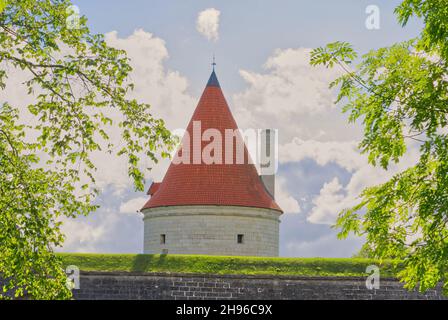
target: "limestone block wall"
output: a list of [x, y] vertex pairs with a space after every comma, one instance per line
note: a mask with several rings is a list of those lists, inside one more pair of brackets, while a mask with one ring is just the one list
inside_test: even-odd
[[316, 277], [284, 276], [212, 275], [137, 273], [85, 272], [81, 272], [80, 288], [72, 291], [75, 299], [143, 299], [182, 300], [205, 300], [228, 299], [261, 300], [270, 299], [281, 300], [285, 299], [300, 300], [332, 299], [339, 300], [373, 300], [384, 299], [407, 300], [432, 300], [447, 299], [443, 296], [441, 285], [424, 293], [406, 290], [398, 280], [389, 278], [380, 280], [380, 289], [367, 290], [364, 277]]
[[[143, 211], [144, 217], [144, 253], [193, 254], [226, 255], [267, 256], [278, 256], [279, 248], [279, 214], [276, 210], [230, 206], [179, 206], [175, 207], [166, 207], [147, 209]], [[242, 243], [238, 243], [238, 235], [242, 235]], [[165, 242], [163, 243], [162, 236]]]

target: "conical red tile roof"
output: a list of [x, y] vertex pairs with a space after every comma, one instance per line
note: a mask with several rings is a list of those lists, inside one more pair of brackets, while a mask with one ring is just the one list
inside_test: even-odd
[[[254, 165], [248, 162], [249, 157], [246, 146], [244, 146], [245, 161], [242, 165], [235, 162], [235, 146], [234, 151], [234, 163], [225, 165], [224, 141], [225, 129], [237, 129], [237, 125], [227, 104], [214, 71], [213, 71], [188, 126], [186, 130], [190, 136], [190, 163], [171, 163], [162, 182], [150, 189], [151, 199], [144, 205], [143, 209], [167, 206], [202, 205], [219, 205], [253, 207], [272, 209], [283, 212], [265, 188]], [[201, 121], [201, 133], [208, 128], [218, 129], [223, 137], [222, 164], [206, 164], [202, 162], [198, 164], [193, 163], [193, 121]], [[186, 148], [184, 139], [180, 150]], [[210, 142], [202, 142], [202, 149]]]

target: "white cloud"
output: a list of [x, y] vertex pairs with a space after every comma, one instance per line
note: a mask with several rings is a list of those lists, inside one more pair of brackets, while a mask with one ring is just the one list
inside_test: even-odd
[[131, 214], [135, 213], [141, 209], [148, 199], [148, 197], [138, 197], [127, 201], [121, 204], [119, 209], [120, 213]]
[[197, 31], [203, 35], [209, 40], [217, 41], [219, 37], [218, 28], [219, 30], [220, 11], [211, 7], [200, 12], [197, 17], [196, 26]]
[[293, 214], [300, 213], [301, 209], [298, 201], [292, 196], [288, 192], [285, 187], [285, 183], [284, 179], [280, 177], [276, 179], [276, 185], [275, 187], [276, 191], [275, 198], [277, 203], [284, 212], [284, 213], [288, 213]]
[[[97, 249], [97, 242], [104, 238], [107, 233], [106, 230], [116, 221], [109, 216], [107, 219], [102, 219], [102, 224], [93, 224], [91, 220], [81, 217], [79, 217], [75, 220], [63, 217], [61, 220], [63, 223], [61, 230], [66, 235], [66, 239], [64, 243], [64, 251], [77, 252], [95, 252]], [[100, 216], [97, 213], [96, 216]]]
[[[399, 164], [391, 164], [387, 171], [379, 167], [370, 166], [364, 158], [364, 164], [358, 167], [351, 176], [350, 181], [343, 187], [336, 177], [330, 182], [324, 184], [320, 191], [319, 195], [313, 198], [313, 202], [314, 206], [307, 219], [311, 223], [334, 224], [337, 216], [340, 211], [351, 207], [358, 203], [361, 192], [366, 188], [386, 182], [394, 175], [414, 165], [417, 161], [419, 152], [418, 144], [412, 143], [408, 145], [408, 152]], [[360, 159], [354, 161], [362, 164], [361, 156], [357, 155]], [[344, 167], [344, 161], [339, 164]], [[337, 150], [335, 153], [338, 154]]]
[[[386, 181], [392, 174], [415, 162], [418, 149], [413, 147], [403, 163], [387, 172], [367, 164], [366, 157], [359, 154], [356, 146], [361, 136], [360, 126], [348, 125], [346, 117], [333, 103], [334, 95], [328, 88], [328, 83], [339, 75], [339, 71], [309, 66], [309, 48], [278, 50], [265, 62], [263, 72], [240, 70], [241, 75], [247, 84], [247, 89], [232, 96], [233, 111], [240, 128], [278, 128], [280, 164], [300, 163], [303, 159], [311, 159], [321, 166], [333, 163], [348, 171], [347, 184], [329, 173], [317, 195], [302, 194], [299, 203], [297, 195], [286, 188], [302, 181], [286, 182], [286, 178], [293, 179], [293, 174], [277, 179], [277, 201], [286, 213], [302, 213], [307, 210], [307, 199], [311, 198], [307, 221], [315, 224], [334, 224], [338, 211], [355, 203], [357, 195], [366, 187]], [[68, 238], [63, 250], [83, 252], [134, 252], [140, 250], [142, 242], [142, 229], [141, 216], [122, 213], [132, 213], [139, 209], [148, 198], [132, 194], [131, 181], [127, 175], [125, 159], [97, 152], [92, 158], [99, 168], [96, 174], [98, 185], [103, 189], [109, 189], [110, 193], [100, 201], [101, 209], [87, 218], [65, 219], [64, 228]], [[163, 118], [170, 129], [185, 128], [198, 101], [188, 93], [188, 80], [178, 72], [167, 69], [164, 64], [169, 55], [164, 41], [150, 33], [137, 29], [133, 34], [126, 38], [119, 38], [116, 32], [106, 33], [106, 40], [110, 45], [127, 51], [134, 69], [131, 77], [136, 87], [131, 97], [151, 104], [154, 116]], [[283, 244], [283, 251], [288, 255], [316, 256], [316, 252], [328, 252], [328, 247], [334, 245], [334, 256], [344, 255], [344, 244], [333, 245], [335, 235], [329, 231], [319, 231], [323, 236], [300, 242], [294, 238]], [[19, 71], [11, 73], [6, 91], [1, 92], [0, 100], [8, 100], [12, 105], [25, 107], [33, 99], [22, 90], [25, 74]], [[209, 9], [199, 13], [197, 24], [198, 31], [211, 40], [218, 40], [219, 10]], [[164, 161], [156, 166], [146, 161], [145, 165], [155, 167], [147, 177], [158, 181], [162, 179], [169, 162]], [[114, 143], [120, 143], [120, 137], [113, 130], [109, 133]], [[305, 218], [301, 215], [287, 215], [293, 218]], [[111, 117], [117, 120], [118, 113]]]
[[346, 197], [343, 191], [343, 186], [339, 182], [338, 178], [334, 178], [334, 179], [327, 183], [325, 183], [321, 190], [319, 195], [313, 199], [314, 207], [311, 212], [307, 219], [309, 222], [316, 223], [333, 224], [339, 212], [343, 209], [351, 206], [353, 199]]
[[[120, 207], [120, 201], [126, 201], [129, 194], [133, 193], [132, 181], [127, 174], [127, 163], [125, 158], [103, 152], [94, 152], [91, 157], [97, 168], [95, 175], [97, 186], [103, 191], [108, 190], [107, 199], [99, 197], [98, 203], [101, 207], [98, 211], [93, 213], [86, 218], [80, 217], [76, 219], [63, 219], [63, 230], [67, 236], [64, 246], [64, 251], [93, 252], [136, 252], [141, 246], [142, 236], [139, 228], [142, 228], [141, 217], [137, 216], [124, 215], [120, 212], [131, 212], [132, 207], [141, 208], [148, 199], [144, 196], [124, 203]], [[135, 88], [130, 97], [151, 105], [153, 116], [164, 119], [169, 129], [185, 128], [190, 117], [195, 107], [196, 99], [187, 92], [188, 80], [178, 72], [166, 68], [164, 64], [169, 55], [164, 41], [150, 33], [142, 30], [137, 30], [127, 38], [119, 38], [117, 32], [106, 33], [105, 38], [108, 44], [114, 47], [126, 50], [130, 59], [133, 70], [129, 79], [135, 84]], [[21, 109], [21, 121], [28, 123], [35, 121], [25, 107], [33, 101], [33, 96], [27, 95], [26, 87], [22, 84], [30, 77], [26, 72], [14, 69], [9, 75], [6, 90], [0, 91], [0, 101], [7, 101], [12, 105]], [[142, 166], [154, 168], [151, 172], [146, 171], [147, 179], [161, 180], [170, 161], [165, 160], [156, 165], [145, 158]], [[118, 131], [114, 126], [106, 130], [115, 146], [120, 146], [122, 142]], [[120, 120], [121, 114], [113, 110], [104, 110], [113, 120], [115, 124]]]
[[[165, 41], [144, 30], [139, 29], [127, 38], [119, 38], [117, 32], [111, 32], [106, 34], [105, 38], [108, 44], [116, 48], [126, 50], [133, 70], [129, 79], [135, 84], [135, 88], [129, 97], [151, 104], [152, 114], [156, 117], [164, 119], [167, 127], [171, 129], [184, 128], [195, 107], [196, 99], [187, 92], [188, 80], [178, 72], [164, 68], [164, 62], [169, 56]], [[127, 168], [126, 159], [98, 152], [94, 156], [94, 163], [98, 165], [97, 180], [101, 187], [112, 185], [117, 189], [127, 190], [132, 188], [126, 169]], [[152, 172], [146, 172], [147, 179], [161, 180], [170, 161], [162, 160], [157, 166], [145, 157], [142, 163], [142, 168], [153, 167]], [[114, 143], [118, 145], [121, 143], [121, 137], [112, 129], [110, 135]]]
[[[328, 89], [329, 83], [341, 74], [341, 70], [322, 67], [313, 67], [309, 65], [310, 48], [277, 49], [266, 61], [263, 73], [240, 70], [241, 75], [248, 85], [248, 89], [234, 95], [232, 104], [235, 109], [235, 117], [241, 128], [279, 128], [279, 163], [284, 164], [298, 163], [309, 158], [322, 167], [332, 163], [348, 171], [345, 176], [349, 182], [343, 185], [335, 175], [328, 175], [324, 184], [320, 188], [319, 194], [311, 197], [311, 207], [307, 219], [310, 223], [333, 224], [339, 211], [355, 204], [359, 195], [363, 189], [386, 181], [394, 174], [413, 164], [417, 158], [418, 148], [410, 145], [410, 151], [399, 165], [391, 165], [388, 171], [368, 164], [366, 155], [361, 155], [357, 146], [362, 137], [361, 125], [348, 123], [346, 115], [342, 114], [340, 106], [334, 106], [335, 93]], [[287, 194], [292, 194], [291, 190], [283, 190]]]
[[[242, 128], [279, 128], [279, 160], [280, 164], [299, 162], [305, 159], [311, 159], [321, 166], [334, 163], [353, 173], [366, 165], [366, 158], [358, 153], [356, 139], [362, 135], [359, 126], [348, 125], [345, 115], [341, 114], [341, 110], [334, 105], [334, 93], [327, 87], [331, 81], [340, 75], [340, 71], [321, 67], [311, 67], [309, 61], [311, 48], [291, 48], [282, 50], [278, 49], [269, 57], [264, 65], [264, 73], [251, 72], [246, 70], [240, 70], [241, 75], [248, 85], [247, 89], [233, 96], [233, 104], [237, 121]], [[327, 223], [334, 218], [335, 203], [345, 202], [345, 193], [336, 193], [336, 187], [340, 187], [340, 191], [344, 190], [335, 179], [321, 190], [321, 196], [313, 202], [314, 207], [320, 209], [313, 209], [309, 221], [317, 223]], [[282, 190], [288, 196], [278, 195], [279, 204], [286, 207], [299, 205], [291, 195], [289, 190]], [[334, 177], [328, 177], [327, 181], [331, 181]]]
[[[123, 215], [123, 213], [134, 213], [144, 205], [149, 197], [141, 196], [126, 201], [126, 197], [132, 196], [133, 187], [127, 173], [126, 159], [101, 152], [93, 154], [93, 161], [97, 165], [96, 180], [102, 190], [110, 189], [112, 193], [107, 197], [115, 197], [116, 202], [112, 204], [106, 199], [102, 199], [99, 211], [91, 214], [87, 219], [68, 220], [64, 225], [67, 236], [67, 240], [64, 246], [64, 251], [105, 252], [133, 252], [141, 250], [142, 238], [142, 224], [140, 215]], [[108, 44], [116, 48], [126, 50], [133, 70], [130, 76], [131, 81], [136, 85], [131, 97], [150, 104], [154, 116], [165, 120], [167, 127], [171, 129], [185, 128], [196, 104], [196, 99], [187, 93], [188, 83], [187, 79], [176, 71], [167, 69], [163, 64], [169, 55], [164, 41], [150, 33], [142, 30], [137, 30], [127, 38], [119, 38], [117, 32], [106, 33], [105, 38]], [[160, 182], [170, 162], [166, 159], [161, 161], [156, 165], [144, 157], [142, 167], [152, 167], [151, 172], [146, 171], [146, 178]], [[122, 143], [119, 135], [111, 128], [108, 132], [113, 142], [118, 146]], [[112, 119], [117, 120], [118, 115], [111, 114]]]
[[[135, 90], [128, 96], [141, 102], [150, 103], [152, 113], [155, 117], [164, 119], [168, 128], [172, 129], [179, 128], [185, 128], [189, 118], [193, 112], [197, 100], [187, 92], [188, 80], [178, 72], [166, 68], [164, 64], [169, 55], [164, 41], [150, 33], [140, 29], [126, 38], [119, 38], [117, 32], [113, 31], [105, 35], [106, 42], [113, 47], [126, 50], [133, 70], [129, 78], [135, 85]], [[96, 182], [100, 189], [104, 189], [108, 186], [113, 186], [118, 194], [126, 190], [132, 189], [132, 183], [127, 174], [127, 163], [125, 157], [117, 157], [115, 153], [109, 154], [102, 152], [94, 152], [92, 158], [98, 169], [95, 173]], [[31, 76], [28, 72], [17, 69], [9, 72], [6, 89], [0, 91], [0, 101], [8, 101], [11, 105], [19, 108], [21, 112], [21, 122], [30, 123], [37, 120], [27, 110], [27, 105], [33, 102], [34, 96], [28, 95], [24, 82]], [[118, 150], [122, 142], [120, 131], [115, 128], [121, 117], [121, 113], [115, 109], [104, 109], [103, 111], [114, 121], [114, 125], [105, 130]], [[142, 166], [155, 168], [151, 172], [147, 172], [147, 178], [161, 179], [168, 162], [163, 160], [161, 165], [154, 166], [150, 160], [145, 158]], [[29, 138], [34, 138], [31, 134]]]
[[308, 158], [312, 159], [322, 166], [323, 166], [331, 162], [335, 163], [351, 172], [362, 167], [366, 164], [366, 156], [361, 155], [357, 147], [358, 142], [354, 141], [328, 141], [324, 142], [318, 141], [312, 139], [308, 140], [303, 140], [296, 137], [290, 142], [283, 145], [279, 146], [279, 159], [282, 163], [293, 162], [298, 162], [304, 159]]
[[328, 230], [325, 234], [319, 237], [308, 240], [296, 241], [290, 241], [285, 244], [283, 250], [283, 254], [294, 257], [349, 257], [359, 250], [364, 240], [361, 238], [350, 236], [348, 238], [341, 241], [336, 239], [336, 233], [332, 230]]
[[132, 252], [139, 253], [142, 251], [143, 239], [143, 229], [142, 216], [139, 214], [123, 214], [119, 212], [118, 207], [112, 196], [109, 194], [102, 201], [102, 206], [95, 212], [86, 217], [78, 217], [74, 219], [63, 218], [62, 230], [66, 237], [63, 248], [58, 248], [58, 251], [75, 252], [90, 252], [113, 253]]
[[268, 58], [263, 67], [264, 73], [240, 70], [240, 74], [248, 86], [243, 92], [233, 95], [233, 101], [232, 105], [235, 109], [235, 116], [241, 128], [279, 128], [279, 140], [281, 144], [288, 143], [295, 137], [299, 137], [304, 140], [312, 139], [321, 141], [336, 140], [352, 140], [360, 134], [359, 129], [352, 125], [347, 125], [346, 117], [334, 104], [334, 95], [328, 87], [329, 83], [341, 73], [336, 69], [328, 69], [324, 67], [313, 67], [309, 65], [310, 52], [309, 48], [276, 50], [272, 56]]

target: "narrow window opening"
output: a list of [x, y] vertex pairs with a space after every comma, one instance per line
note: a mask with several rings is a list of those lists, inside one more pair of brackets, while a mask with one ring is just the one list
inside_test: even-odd
[[160, 237], [160, 244], [165, 244], [166, 242], [166, 235], [165, 234], [161, 234]]
[[244, 235], [242, 234], [238, 234], [237, 237], [237, 243], [239, 244], [243, 244], [244, 242]]

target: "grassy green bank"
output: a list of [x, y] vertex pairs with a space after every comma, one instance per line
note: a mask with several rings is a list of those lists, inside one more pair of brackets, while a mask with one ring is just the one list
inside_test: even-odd
[[394, 277], [398, 269], [397, 261], [377, 261], [369, 259], [349, 258], [280, 258], [246, 257], [213, 256], [197, 255], [159, 255], [125, 254], [83, 254], [61, 253], [57, 254], [62, 258], [64, 265], [75, 265], [85, 271], [109, 271], [142, 272], [187, 273], [239, 274], [251, 275], [328, 276], [366, 276], [366, 266], [374, 264], [380, 267], [382, 277]]

